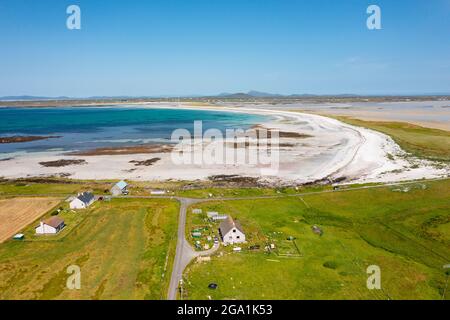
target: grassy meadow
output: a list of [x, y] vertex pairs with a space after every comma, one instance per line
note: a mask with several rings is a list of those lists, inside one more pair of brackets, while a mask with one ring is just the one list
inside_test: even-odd
[[[399, 187], [388, 187], [317, 194], [274, 199], [225, 201], [212, 201], [195, 206], [203, 209], [228, 214], [241, 221], [249, 242], [241, 246], [244, 251], [234, 254], [230, 247], [221, 249], [210, 262], [192, 263], [185, 273], [185, 295], [190, 299], [434, 299], [450, 299], [450, 290], [445, 291], [447, 278], [442, 265], [450, 263], [450, 180], [421, 182]], [[366, 286], [368, 275], [366, 271], [369, 265], [378, 265], [381, 269], [382, 290], [368, 290]], [[312, 225], [318, 225], [323, 231], [322, 236], [312, 232]], [[218, 283], [218, 290], [208, 290], [208, 283]], [[263, 248], [274, 243], [275, 249], [268, 252]], [[248, 250], [251, 245], [260, 245], [260, 250]], [[294, 237], [295, 241], [288, 241], [288, 237]]]
[[59, 179], [41, 179], [45, 181], [39, 181], [39, 179], [34, 179], [32, 178], [28, 180], [26, 179], [11, 181], [6, 180], [4, 181], [0, 181], [0, 196], [19, 195], [62, 195], [60, 196], [69, 195], [73, 195], [81, 191], [91, 190], [97, 194], [103, 194], [113, 186], [113, 182], [91, 181]]
[[[57, 237], [46, 236], [38, 239], [32, 238], [28, 241], [8, 241], [0, 246], [0, 299], [165, 299], [175, 252], [177, 221], [179, 206], [175, 201], [159, 199], [114, 199], [109, 202], [97, 202], [89, 209], [75, 213], [63, 212], [68, 227]], [[81, 269], [81, 290], [70, 290], [66, 288], [66, 282], [69, 275], [66, 272], [69, 265], [78, 265]]]

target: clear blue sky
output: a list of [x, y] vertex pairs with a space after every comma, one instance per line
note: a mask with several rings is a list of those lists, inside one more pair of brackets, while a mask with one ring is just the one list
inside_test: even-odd
[[[0, 95], [90, 96], [95, 95], [185, 95], [256, 90], [280, 93], [314, 93], [401, 94], [450, 93], [450, 0], [312, 0], [304, 1], [282, 0], [135, 0], [123, 1], [85, 0], [81, 1], [51, 0], [0, 0]], [[82, 29], [77, 32], [66, 29], [66, 7], [72, 4], [80, 5], [82, 13]], [[378, 4], [382, 10], [382, 30], [371, 31], [366, 28], [366, 8], [371, 4]]]

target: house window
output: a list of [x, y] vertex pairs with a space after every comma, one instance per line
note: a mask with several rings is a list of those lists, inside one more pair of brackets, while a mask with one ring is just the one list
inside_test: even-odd
[[236, 229], [233, 229], [233, 232], [236, 233]]
[[240, 236], [237, 236], [237, 239], [240, 239]]

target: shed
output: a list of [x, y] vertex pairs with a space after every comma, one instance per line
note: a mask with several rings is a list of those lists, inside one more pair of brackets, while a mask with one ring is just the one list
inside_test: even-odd
[[14, 241], [15, 240], [23, 240], [25, 236], [23, 236], [25, 235], [20, 233], [13, 236]]
[[207, 212], [207, 216], [208, 218], [212, 218], [219, 215], [219, 213], [217, 212], [213, 212], [209, 211], [211, 212]]
[[121, 180], [112, 187], [110, 191], [112, 192], [110, 193], [116, 196], [121, 195], [127, 193], [128, 193], [127, 186], [128, 188], [128, 184], [123, 180]]
[[166, 191], [164, 190], [160, 190], [156, 189], [158, 190], [151, 190], [150, 193], [152, 195], [165, 195], [166, 193]]
[[228, 215], [217, 215], [215, 216], [214, 216], [210, 219], [213, 221], [223, 221], [228, 219]]

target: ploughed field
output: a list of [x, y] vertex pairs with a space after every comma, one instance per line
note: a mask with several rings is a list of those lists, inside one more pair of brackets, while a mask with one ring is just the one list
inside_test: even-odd
[[55, 198], [38, 198], [27, 197], [23, 198], [16, 198], [0, 199], [0, 243], [5, 241], [34, 221], [45, 214], [49, 210], [57, 205], [62, 200]]
[[[212, 201], [194, 206], [206, 212], [213, 211], [230, 215], [241, 222], [248, 240], [247, 244], [240, 244], [242, 252], [233, 252], [232, 247], [223, 247], [209, 261], [193, 262], [184, 273], [183, 298], [189, 299], [438, 299], [450, 299], [450, 270], [442, 267], [450, 262], [450, 180], [418, 182], [405, 185], [317, 194], [271, 199], [224, 201]], [[381, 273], [381, 290], [368, 290], [367, 285], [367, 268], [372, 265], [380, 266]], [[195, 214], [189, 213], [188, 226], [199, 228], [203, 223], [207, 228], [210, 223]], [[313, 232], [313, 225], [322, 229], [322, 236]], [[219, 285], [215, 290], [207, 288], [212, 283]], [[274, 248], [269, 251], [264, 249], [272, 244]]]
[[[24, 241], [8, 241], [0, 245], [0, 299], [165, 299], [175, 251], [177, 220], [179, 207], [176, 201], [160, 199], [114, 199], [109, 202], [96, 202], [90, 209], [73, 212], [64, 209], [64, 216], [67, 226], [59, 235], [34, 238], [25, 231], [26, 237]], [[73, 265], [79, 266], [81, 273], [81, 288], [77, 290], [68, 290], [66, 283], [69, 276], [67, 268]], [[72, 219], [69, 215], [78, 217]]]

